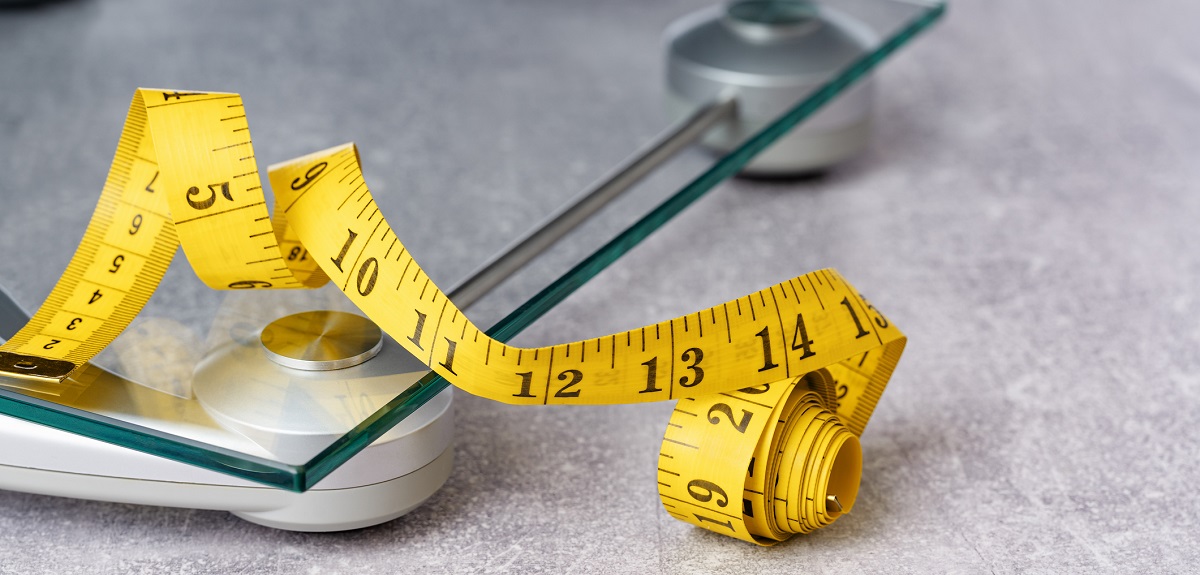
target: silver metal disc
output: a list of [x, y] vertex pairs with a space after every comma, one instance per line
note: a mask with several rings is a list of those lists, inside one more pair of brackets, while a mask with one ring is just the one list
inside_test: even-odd
[[382, 348], [382, 333], [379, 327], [369, 319], [355, 314], [336, 311], [309, 311], [286, 316], [274, 321], [263, 329], [260, 338], [268, 358], [282, 366], [295, 369], [314, 371], [336, 370], [359, 365], [376, 356]]

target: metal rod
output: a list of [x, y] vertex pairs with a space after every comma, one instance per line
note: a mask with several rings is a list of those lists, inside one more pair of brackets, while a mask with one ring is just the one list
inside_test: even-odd
[[736, 110], [736, 100], [732, 97], [723, 97], [702, 106], [689, 116], [670, 127], [568, 203], [546, 218], [542, 223], [499, 253], [451, 290], [447, 296], [462, 309], [468, 307], [516, 272], [608, 203], [619, 196], [663, 163], [700, 138], [715, 124], [733, 117]]

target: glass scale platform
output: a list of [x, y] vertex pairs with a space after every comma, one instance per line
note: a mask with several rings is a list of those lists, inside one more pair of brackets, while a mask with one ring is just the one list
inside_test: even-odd
[[[661, 31], [669, 22], [710, 3], [683, 2], [665, 6], [576, 7], [552, 5], [478, 6], [479, 13], [465, 20], [440, 3], [416, 8], [390, 23], [371, 17], [354, 23], [363, 39], [377, 38], [388, 55], [280, 41], [278, 60], [260, 62], [267, 72], [212, 70], [213, 77], [230, 78], [220, 85], [194, 85], [197, 77], [177, 78], [163, 68], [152, 79], [162, 87], [242, 92], [262, 166], [354, 139], [362, 152], [365, 175], [383, 211], [433, 280], [447, 289], [569, 200], [581, 189], [669, 125], [663, 106]], [[160, 290], [129, 330], [98, 358], [89, 383], [75, 393], [54, 397], [0, 384], [0, 413], [143, 452], [286, 490], [305, 492], [447, 388], [447, 382], [431, 372], [405, 388], [350, 397], [331, 404], [301, 401], [280, 407], [332, 422], [337, 430], [305, 449], [281, 454], [227, 428], [207, 414], [190, 392], [188, 378], [204, 355], [144, 349], [166, 332], [204, 349], [222, 321], [240, 322], [247, 337], [282, 314], [311, 309], [352, 309], [337, 291], [244, 294], [208, 291], [191, 273], [179, 254]], [[773, 142], [790, 132], [941, 16], [942, 2], [910, 0], [826, 0], [819, 8], [853, 23], [862, 39], [861, 50], [846, 54], [786, 111], [722, 155], [692, 146], [587, 220], [467, 309], [468, 313], [496, 339], [507, 341], [726, 178], [735, 175]], [[26, 311], [36, 309], [74, 249], [104, 177], [100, 172], [91, 187], [69, 191], [70, 203], [50, 193], [24, 198], [25, 213], [64, 213], [73, 236], [46, 247], [34, 260], [0, 256], [0, 281]], [[84, 125], [111, 139], [86, 138], [90, 156], [110, 158], [127, 102], [107, 98], [71, 115], [104, 118]], [[41, 66], [87, 67], [88, 54], [49, 54]], [[298, 97], [313, 83], [344, 83], [336, 97]], [[119, 7], [89, 6], [67, 21], [79, 27]], [[6, 251], [32, 249], [7, 229], [0, 229], [0, 245]], [[255, 35], [254, 26], [231, 13], [229, 35]], [[521, 20], [520, 26], [490, 27], [494, 18]], [[213, 67], [238, 66], [234, 55], [214, 60]], [[62, 87], [47, 79], [45, 90], [72, 89], [69, 78]], [[525, 186], [529, 182], [561, 181], [561, 186]], [[24, 183], [7, 180], [1, 186], [15, 189]], [[161, 58], [182, 57], [166, 47]], [[80, 144], [65, 138], [53, 147]]]

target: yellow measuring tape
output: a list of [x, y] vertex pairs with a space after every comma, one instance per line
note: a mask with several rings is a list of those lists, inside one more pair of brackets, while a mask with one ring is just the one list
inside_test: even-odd
[[0, 374], [55, 385], [66, 380], [106, 346], [134, 319], [159, 283], [180, 243], [199, 278], [214, 289], [314, 288], [331, 280], [367, 315], [402, 346], [456, 386], [477, 395], [512, 404], [615, 404], [679, 399], [663, 440], [658, 473], [662, 504], [674, 517], [720, 533], [766, 545], [828, 524], [852, 507], [862, 465], [858, 440], [904, 348], [905, 336], [833, 270], [816, 271], [706, 310], [623, 333], [541, 348], [512, 347], [485, 336], [428, 278], [379, 211], [363, 180], [356, 148], [351, 143], [270, 167], [270, 180], [275, 196], [274, 217], [268, 215], [241, 97], [237, 95], [140, 89], [134, 97], [104, 190], [78, 250], [48, 298], [26, 326], [0, 348]]

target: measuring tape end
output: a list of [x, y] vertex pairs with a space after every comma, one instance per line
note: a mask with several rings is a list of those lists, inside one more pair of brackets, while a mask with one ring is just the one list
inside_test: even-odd
[[78, 367], [70, 361], [52, 359], [29, 355], [0, 351], [0, 375], [44, 383], [61, 383]]

